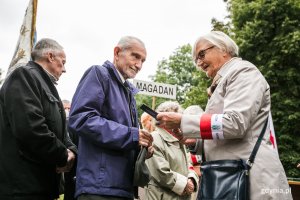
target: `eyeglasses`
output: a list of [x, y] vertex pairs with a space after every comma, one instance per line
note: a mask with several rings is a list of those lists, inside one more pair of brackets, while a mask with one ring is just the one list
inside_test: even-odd
[[207, 48], [203, 50], [200, 50], [198, 54], [195, 59], [195, 62], [196, 64], [199, 59], [202, 60], [205, 58], [206, 51], [215, 47], [214, 45], [212, 46]]

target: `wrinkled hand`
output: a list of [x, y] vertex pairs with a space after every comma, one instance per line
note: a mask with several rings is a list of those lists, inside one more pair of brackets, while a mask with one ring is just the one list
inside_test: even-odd
[[152, 145], [147, 147], [149, 148], [147, 149], [148, 151], [146, 157], [146, 159], [148, 159], [152, 157], [154, 152], [154, 148]]
[[181, 144], [184, 144], [186, 139], [188, 138], [183, 137], [183, 135], [181, 131], [181, 129], [177, 128], [175, 129], [170, 130], [172, 131], [173, 135], [174, 136], [178, 139]]
[[196, 144], [197, 140], [198, 139], [189, 139], [185, 138], [184, 140], [184, 144], [188, 146], [192, 146]]
[[184, 135], [180, 135], [178, 138], [178, 139], [180, 143], [185, 145], [186, 141], [187, 140], [189, 140], [185, 137], [182, 136]]
[[139, 132], [139, 145], [146, 147], [148, 147], [152, 146], [153, 138], [151, 134], [147, 131], [143, 129], [140, 129]]
[[157, 125], [162, 128], [171, 129], [176, 129], [180, 128], [181, 118], [182, 118], [182, 114], [173, 112], [160, 112], [162, 113], [158, 113], [157, 118], [156, 118], [158, 122]]
[[67, 149], [68, 155], [67, 164], [63, 167], [57, 167], [56, 170], [57, 173], [68, 172], [71, 170], [74, 164], [75, 160], [75, 155], [71, 150]]
[[192, 179], [189, 178], [186, 186], [182, 194], [183, 195], [191, 195], [194, 191], [195, 187]]

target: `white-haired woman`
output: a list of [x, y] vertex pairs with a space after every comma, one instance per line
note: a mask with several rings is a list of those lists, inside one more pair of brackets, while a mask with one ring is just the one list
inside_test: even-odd
[[[248, 159], [252, 151], [265, 122], [270, 114], [270, 89], [268, 83], [258, 69], [253, 64], [238, 57], [238, 46], [229, 36], [222, 32], [218, 31], [213, 31], [196, 39], [193, 50], [193, 57], [197, 67], [203, 71], [209, 78], [213, 79], [212, 84], [208, 91], [210, 98], [208, 102], [204, 113], [199, 115], [185, 115], [167, 112], [158, 114], [157, 118], [161, 125], [172, 129], [180, 127], [184, 137], [193, 137], [205, 139], [204, 146], [205, 156], [207, 161], [227, 159]], [[250, 200], [263, 199], [277, 199], [279, 200], [292, 199], [290, 192], [264, 192], [279, 189], [281, 191], [289, 191], [289, 188], [284, 170], [274, 146], [270, 140], [270, 129], [268, 126], [256, 157], [255, 162], [250, 172]]]
[[[190, 200], [193, 192], [197, 190], [198, 184], [198, 177], [191, 164], [189, 155], [187, 153], [185, 145], [181, 143], [172, 130], [163, 128], [156, 128], [154, 132], [152, 131], [154, 152], [153, 157], [147, 160], [146, 163], [149, 169], [151, 176], [150, 182], [145, 188], [145, 194], [146, 200]], [[158, 112], [171, 112], [182, 113], [183, 110], [177, 102], [168, 101], [160, 104], [156, 110]]]

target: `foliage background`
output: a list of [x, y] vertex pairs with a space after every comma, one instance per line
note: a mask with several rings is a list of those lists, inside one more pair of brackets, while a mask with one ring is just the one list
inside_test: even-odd
[[[212, 30], [220, 30], [225, 32], [233, 38], [237, 43], [240, 49], [240, 57], [251, 62], [257, 66], [268, 81], [271, 89], [272, 113], [276, 134], [280, 158], [286, 171], [288, 177], [300, 177], [300, 171], [296, 167], [297, 163], [300, 163], [300, 111], [299, 107], [300, 101], [300, 68], [299, 64], [300, 56], [300, 22], [299, 18], [300, 8], [300, 0], [227, 0], [227, 7], [229, 15], [222, 22], [212, 18]], [[157, 72], [151, 79], [156, 82], [162, 82], [177, 85], [177, 101], [184, 107], [195, 104], [205, 108], [207, 100], [206, 89], [210, 84], [210, 80], [202, 73], [198, 72], [193, 63], [191, 53], [192, 47], [189, 43], [178, 47], [168, 59], [164, 59], [159, 62]], [[137, 97], [137, 105], [144, 103], [151, 106], [152, 98], [141, 95]], [[156, 98], [156, 105], [169, 99], [160, 98]]]
[[300, 54], [300, 22], [299, 18], [300, 8], [300, 0], [256, 0], [252, 1], [240, 0], [232, 0], [227, 2], [230, 15], [232, 31], [240, 48], [240, 56], [245, 59], [250, 61], [258, 67], [267, 80], [271, 88], [272, 114], [276, 131], [279, 150], [281, 160], [289, 177], [300, 177], [300, 171], [295, 167], [300, 160], [300, 111], [299, 107], [300, 103], [300, 68], [299, 64]]

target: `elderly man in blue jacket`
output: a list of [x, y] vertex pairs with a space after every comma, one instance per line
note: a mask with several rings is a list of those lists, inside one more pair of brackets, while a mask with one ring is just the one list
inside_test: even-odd
[[85, 200], [89, 199], [102, 200], [108, 199], [110, 200], [133, 199], [135, 190], [133, 184], [134, 167], [137, 155], [140, 150], [140, 146], [151, 147], [147, 149], [150, 156], [153, 152], [152, 144], [153, 138], [148, 132], [139, 129], [138, 119], [136, 105], [134, 96], [138, 91], [126, 80], [129, 78], [134, 78], [141, 69], [146, 57], [146, 50], [144, 44], [140, 39], [131, 36], [127, 36], [122, 38], [114, 49], [114, 56], [113, 63], [106, 61], [102, 66], [96, 65], [89, 68], [84, 74], [77, 88], [73, 98], [69, 121], [69, 130], [79, 135], [79, 145], [78, 162], [76, 176], [76, 191], [75, 195], [80, 200]]

